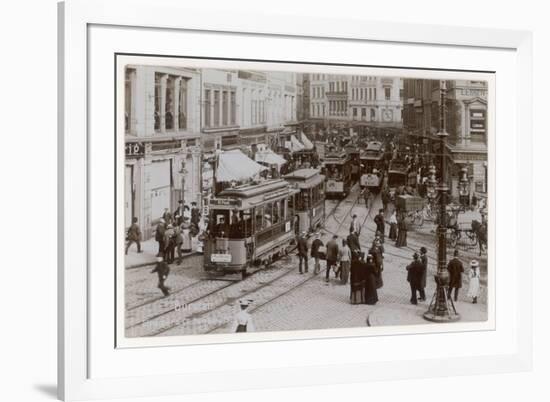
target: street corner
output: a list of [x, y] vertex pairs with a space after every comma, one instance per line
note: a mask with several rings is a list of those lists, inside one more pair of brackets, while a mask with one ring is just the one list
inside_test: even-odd
[[401, 325], [415, 325], [426, 324], [426, 320], [423, 318], [423, 314], [427, 309], [427, 305], [423, 304], [414, 305], [410, 304], [409, 305], [401, 304], [391, 304], [389, 305], [381, 306], [372, 311], [367, 317], [367, 325], [370, 327], [377, 327]]
[[[392, 304], [380, 307], [371, 312], [367, 318], [367, 326], [374, 327], [393, 326], [398, 325], [402, 326], [411, 325], [422, 325], [429, 322], [423, 316], [428, 309], [429, 303], [424, 302], [416, 305], [408, 304]], [[488, 320], [488, 315], [486, 305], [482, 304], [476, 304], [459, 301], [455, 303], [456, 312], [460, 315], [460, 322], [482, 322]]]

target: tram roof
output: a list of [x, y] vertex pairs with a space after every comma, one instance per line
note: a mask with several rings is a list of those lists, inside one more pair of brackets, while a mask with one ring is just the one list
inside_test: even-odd
[[256, 207], [267, 203], [276, 201], [287, 198], [293, 194], [297, 194], [299, 190], [290, 186], [289, 183], [281, 179], [264, 181], [260, 183], [243, 185], [236, 187], [223, 190], [219, 195], [209, 200], [210, 206], [215, 209], [228, 210], [244, 210]]
[[282, 179], [274, 179], [272, 180], [268, 180], [258, 183], [250, 183], [235, 187], [225, 189], [217, 196], [222, 197], [227, 197], [248, 198], [273, 191], [282, 189], [288, 187], [288, 183]]
[[349, 159], [349, 155], [343, 150], [338, 152], [333, 152], [327, 153], [324, 159], [325, 164], [326, 163], [342, 163], [348, 160]]
[[305, 168], [303, 169], [299, 169], [285, 175], [284, 176], [285, 179], [297, 179], [295, 180], [303, 179], [307, 179], [314, 176], [319, 174], [319, 170], [311, 168]]
[[300, 169], [293, 172], [284, 176], [285, 179], [294, 184], [300, 189], [304, 189], [313, 187], [325, 181], [325, 176], [320, 174], [319, 170], [309, 168], [311, 169]]

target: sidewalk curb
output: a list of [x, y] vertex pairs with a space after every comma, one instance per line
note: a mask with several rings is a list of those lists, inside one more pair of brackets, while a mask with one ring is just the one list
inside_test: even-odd
[[[125, 269], [134, 269], [148, 266], [156, 264], [156, 260], [151, 260], [153, 261], [147, 262], [125, 266]], [[203, 255], [203, 253], [200, 253], [195, 251], [195, 252], [190, 253], [183, 256], [182, 255], [182, 260], [184, 260], [190, 257], [199, 255]]]

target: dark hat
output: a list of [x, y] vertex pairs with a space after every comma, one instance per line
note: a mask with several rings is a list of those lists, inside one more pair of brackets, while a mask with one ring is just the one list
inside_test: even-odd
[[184, 203], [182, 202], [184, 201], [180, 199], [178, 202], [180, 204]]
[[420, 250], [420, 252], [425, 254], [426, 252], [427, 254], [427, 249], [425, 247], [421, 247]]

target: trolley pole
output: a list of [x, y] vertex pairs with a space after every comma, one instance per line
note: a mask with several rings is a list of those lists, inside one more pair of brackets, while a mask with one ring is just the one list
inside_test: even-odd
[[438, 258], [437, 273], [434, 278], [436, 283], [436, 290], [427, 311], [423, 315], [426, 320], [437, 322], [451, 322], [459, 320], [460, 316], [457, 312], [452, 299], [447, 297], [449, 281], [449, 274], [447, 270], [447, 243], [446, 239], [447, 223], [447, 199], [448, 195], [446, 157], [446, 139], [448, 135], [446, 131], [446, 81], [440, 80], [440, 129], [437, 135], [439, 139], [440, 151], [440, 165], [441, 179], [437, 189], [440, 195], [439, 210], [439, 221], [437, 229], [438, 251]]

